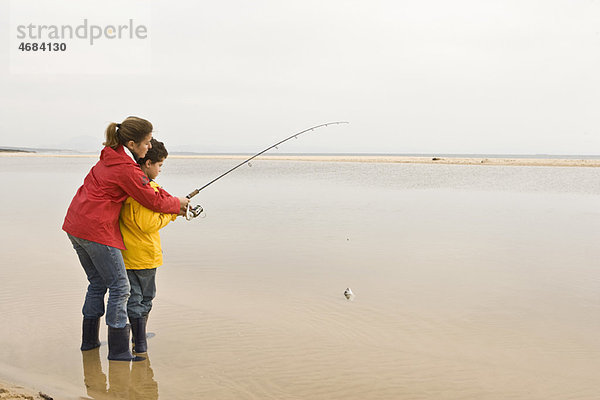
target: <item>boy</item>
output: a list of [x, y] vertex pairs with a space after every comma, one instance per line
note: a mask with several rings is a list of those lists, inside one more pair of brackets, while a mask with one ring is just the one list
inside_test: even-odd
[[[155, 282], [156, 268], [162, 264], [163, 260], [160, 239], [159, 230], [175, 219], [177, 215], [154, 212], [144, 207], [132, 198], [128, 197], [121, 208], [119, 223], [126, 249], [122, 253], [131, 288], [127, 306], [127, 311], [131, 326], [134, 352], [139, 353], [147, 352], [146, 331], [147, 318], [152, 306], [152, 301], [155, 296], [156, 289]], [[167, 157], [168, 153], [162, 142], [152, 139], [151, 146], [145, 157], [137, 160], [138, 164], [149, 180], [148, 184], [157, 191], [160, 186], [154, 180], [160, 172], [164, 161]]]

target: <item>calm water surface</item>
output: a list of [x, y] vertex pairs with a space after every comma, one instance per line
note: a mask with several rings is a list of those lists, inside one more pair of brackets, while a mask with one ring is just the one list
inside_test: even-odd
[[[600, 168], [519, 167], [258, 161], [229, 175], [193, 199], [206, 209], [207, 218], [173, 223], [162, 231], [165, 264], [158, 271], [157, 295], [148, 325], [156, 335], [149, 342], [148, 361], [135, 364], [108, 362], [106, 345], [97, 352], [79, 352], [81, 308], [87, 280], [60, 225], [69, 203], [95, 158], [0, 157], [0, 176], [5, 187], [0, 203], [2, 226], [0, 277], [0, 379], [15, 381], [43, 390], [59, 399], [432, 399], [598, 399], [600, 371]], [[238, 163], [234, 160], [168, 159], [158, 180], [170, 193], [183, 196]], [[349, 286], [357, 296], [348, 302], [342, 294]], [[101, 326], [101, 338], [106, 339], [106, 326]]]

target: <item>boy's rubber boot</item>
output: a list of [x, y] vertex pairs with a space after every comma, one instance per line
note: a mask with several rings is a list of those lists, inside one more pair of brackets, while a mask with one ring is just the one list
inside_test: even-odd
[[133, 351], [136, 353], [146, 353], [147, 351], [146, 329], [147, 321], [146, 316], [141, 318], [130, 318], [132, 333]]
[[133, 356], [129, 348], [130, 326], [128, 323], [124, 328], [115, 328], [108, 326], [108, 344], [109, 350], [108, 359], [118, 361], [141, 361], [146, 359], [142, 357]]
[[99, 326], [100, 318], [90, 319], [84, 318], [82, 326], [82, 339], [81, 350], [85, 351], [100, 347], [101, 344], [99, 340]]

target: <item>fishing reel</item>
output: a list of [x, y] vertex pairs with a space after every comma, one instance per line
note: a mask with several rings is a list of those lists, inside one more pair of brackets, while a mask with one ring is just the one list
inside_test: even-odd
[[189, 203], [188, 205], [185, 216], [186, 220], [190, 221], [191, 220], [197, 217], [199, 217], [204, 218], [206, 215], [203, 209], [200, 205], [192, 206]]

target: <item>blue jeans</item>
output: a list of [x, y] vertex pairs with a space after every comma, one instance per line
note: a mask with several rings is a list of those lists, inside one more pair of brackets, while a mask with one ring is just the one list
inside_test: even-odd
[[104, 302], [105, 293], [109, 290], [109, 296], [106, 311], [106, 322], [108, 326], [115, 328], [124, 328], [127, 323], [127, 311], [126, 306], [130, 290], [129, 282], [120, 249], [68, 235], [87, 276], [89, 283], [82, 311], [84, 318], [94, 319], [99, 318], [105, 313]]
[[130, 296], [127, 305], [128, 314], [130, 318], [142, 318], [147, 317], [152, 307], [152, 301], [156, 294], [155, 275], [156, 277], [156, 268], [152, 269], [127, 270], [127, 274], [129, 279], [131, 290]]

